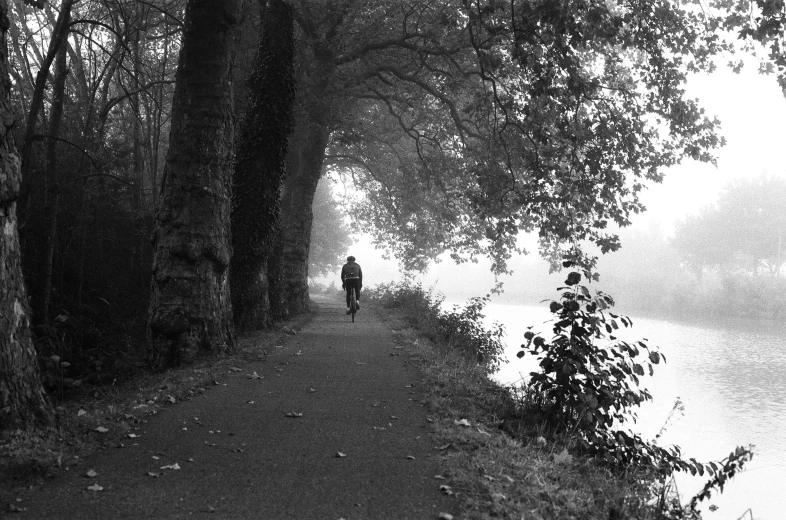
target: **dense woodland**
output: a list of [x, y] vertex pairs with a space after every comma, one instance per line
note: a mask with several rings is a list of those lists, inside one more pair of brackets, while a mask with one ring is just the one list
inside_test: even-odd
[[607, 224], [628, 225], [630, 213], [643, 210], [637, 196], [647, 183], [660, 181], [663, 168], [688, 158], [709, 162], [722, 140], [712, 119], [681, 89], [688, 73], [715, 68], [715, 59], [755, 40], [770, 46], [766, 69], [783, 81], [783, 2], [713, 2], [566, 0], [384, 0], [0, 0], [2, 24], [0, 112], [3, 119], [0, 184], [0, 428], [52, 419], [45, 385], [78, 386], [111, 382], [140, 365], [161, 369], [233, 349], [237, 331], [269, 327], [274, 320], [306, 311], [315, 195], [319, 179], [328, 173], [352, 184], [352, 219], [411, 268], [420, 268], [447, 249], [459, 263], [486, 254], [503, 273], [520, 231], [538, 232], [544, 256], [592, 270], [596, 260], [577, 245], [592, 241], [604, 253], [620, 245]]

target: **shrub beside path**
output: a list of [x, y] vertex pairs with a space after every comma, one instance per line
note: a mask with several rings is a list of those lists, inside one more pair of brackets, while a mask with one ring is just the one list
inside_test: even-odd
[[[439, 462], [426, 412], [422, 405], [417, 368], [407, 366], [408, 355], [394, 345], [390, 331], [365, 307], [352, 324], [340, 301], [318, 303], [313, 321], [280, 348], [275, 347], [263, 361], [238, 364], [225, 373], [210, 390], [187, 401], [163, 408], [130, 437], [123, 439], [124, 448], [111, 447], [95, 452], [81, 465], [30, 491], [21, 503], [26, 511], [6, 514], [15, 518], [55, 519], [186, 518], [266, 519], [435, 519], [443, 512], [455, 514], [454, 504], [439, 492]], [[97, 476], [87, 478], [86, 471], [93, 470]]]

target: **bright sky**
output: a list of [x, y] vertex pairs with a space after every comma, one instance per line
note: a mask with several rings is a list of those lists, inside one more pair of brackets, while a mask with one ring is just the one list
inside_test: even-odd
[[[724, 68], [713, 74], [692, 77], [688, 85], [688, 94], [699, 99], [707, 113], [717, 115], [722, 123], [722, 134], [726, 137], [727, 145], [718, 152], [718, 167], [689, 161], [668, 171], [662, 184], [650, 186], [641, 198], [649, 211], [633, 218], [633, 226], [646, 226], [652, 222], [658, 222], [666, 233], [670, 232], [675, 222], [715, 201], [723, 186], [735, 179], [756, 177], [765, 172], [770, 175], [786, 177], [786, 163], [784, 151], [786, 145], [786, 101], [774, 77], [759, 75], [754, 65], [736, 74]], [[450, 298], [449, 285], [457, 284], [465, 289], [467, 285], [474, 285], [478, 294], [482, 294], [493, 285], [493, 278], [488, 271], [488, 264], [455, 266], [449, 259], [430, 269], [422, 279], [426, 286], [434, 284]], [[371, 285], [400, 278], [396, 262], [382, 259], [382, 255], [371, 246], [368, 237], [360, 237], [352, 252], [362, 265]]]

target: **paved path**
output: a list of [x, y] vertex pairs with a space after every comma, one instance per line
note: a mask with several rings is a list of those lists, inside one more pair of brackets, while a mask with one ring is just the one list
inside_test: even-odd
[[[425, 411], [420, 404], [416, 370], [405, 367], [407, 355], [394, 347], [389, 330], [365, 308], [351, 324], [341, 302], [319, 304], [316, 316], [304, 330], [262, 362], [237, 365], [243, 371], [229, 373], [212, 390], [189, 401], [165, 408], [150, 418], [137, 439], [128, 439], [125, 448], [100, 451], [85, 462], [99, 474], [94, 480], [66, 473], [39, 489], [24, 504], [28, 511], [13, 514], [13, 518], [69, 519], [170, 518], [281, 519], [436, 519], [441, 511], [455, 513], [450, 502], [439, 493], [438, 462]], [[94, 482], [105, 488], [101, 491], [88, 491], [86, 487]], [[179, 470], [159, 469], [177, 463]], [[290, 412], [303, 415], [293, 418], [285, 416]], [[263, 379], [249, 379], [254, 372]], [[152, 478], [148, 472], [162, 474]]]

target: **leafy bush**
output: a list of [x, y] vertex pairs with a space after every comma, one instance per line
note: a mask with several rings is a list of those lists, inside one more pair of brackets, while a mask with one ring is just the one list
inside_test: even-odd
[[471, 298], [463, 309], [455, 305], [451, 311], [439, 313], [438, 320], [442, 336], [452, 348], [459, 350], [470, 356], [475, 355], [480, 363], [487, 367], [491, 373], [498, 369], [504, 353], [504, 344], [502, 340], [504, 329], [502, 325], [495, 323], [490, 330], [484, 327], [483, 321], [485, 317], [482, 311], [489, 300], [489, 296]]
[[701, 475], [708, 474], [712, 477], [703, 490], [685, 508], [672, 500], [667, 503], [673, 518], [697, 518], [696, 507], [699, 501], [710, 496], [712, 489], [719, 488], [752, 457], [751, 449], [739, 447], [724, 461], [704, 463], [682, 457], [679, 446], [661, 447], [621, 428], [626, 421], [636, 420], [635, 408], [652, 398], [648, 390], [640, 388], [640, 377], [654, 374], [653, 366], [665, 360], [664, 356], [647, 345], [646, 341], [627, 342], [617, 338], [615, 330], [633, 325], [630, 318], [607, 311], [615, 304], [612, 297], [601, 292], [591, 295], [587, 287], [580, 284], [582, 277], [579, 272], [571, 272], [566, 279], [559, 302], [552, 301], [549, 308], [554, 315], [553, 336], [550, 342], [530, 331], [525, 332], [526, 343], [517, 355], [522, 358], [527, 351], [539, 357], [541, 372], [532, 372], [527, 393], [532, 396], [531, 400], [561, 430], [574, 432], [583, 451], [595, 455], [598, 460], [617, 469], [635, 468], [653, 473], [662, 482], [677, 470]]
[[451, 311], [440, 310], [445, 297], [433, 295], [432, 290], [426, 290], [418, 283], [403, 282], [379, 285], [367, 290], [366, 296], [377, 301], [385, 308], [403, 309], [410, 324], [421, 330], [432, 339], [462, 353], [466, 357], [476, 360], [490, 372], [496, 371], [501, 361], [504, 348], [502, 341], [504, 330], [500, 324], [494, 324], [490, 331], [483, 324], [484, 317], [483, 310], [490, 296], [471, 298], [463, 309], [455, 305]]

